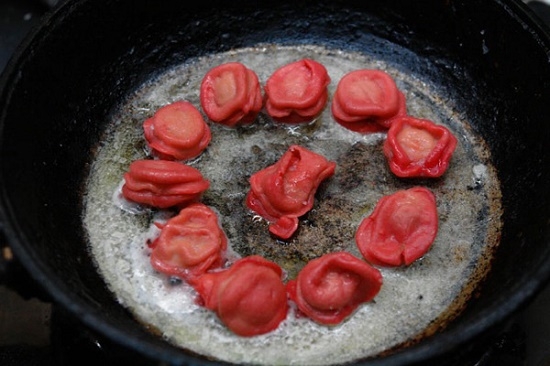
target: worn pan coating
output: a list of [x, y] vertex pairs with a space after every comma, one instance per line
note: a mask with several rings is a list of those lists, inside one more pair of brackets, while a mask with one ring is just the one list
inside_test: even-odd
[[[143, 328], [119, 305], [97, 274], [86, 248], [81, 219], [82, 188], [93, 152], [105, 128], [104, 124], [119, 102], [146, 80], [190, 58], [264, 43], [289, 44], [317, 44], [337, 49], [369, 53], [395, 63], [429, 81], [472, 123], [471, 130], [486, 142], [501, 183], [503, 214], [500, 244], [487, 278], [461, 315], [444, 330], [382, 359], [363, 361], [372, 364], [404, 364], [444, 358], [448, 364], [455, 362], [465, 353], [476, 351], [473, 340], [495, 328], [532, 298], [550, 274], [549, 241], [550, 181], [548, 148], [550, 129], [547, 120], [550, 114], [550, 39], [519, 1], [432, 1], [428, 2], [368, 1], [293, 2], [203, 1], [198, 4], [117, 0], [108, 2], [76, 1], [63, 3], [24, 43], [2, 76], [0, 100], [2, 228], [17, 257], [54, 299], [86, 325], [111, 340], [152, 359], [175, 364], [211, 362], [173, 347]], [[392, 43], [411, 52], [396, 54]]]

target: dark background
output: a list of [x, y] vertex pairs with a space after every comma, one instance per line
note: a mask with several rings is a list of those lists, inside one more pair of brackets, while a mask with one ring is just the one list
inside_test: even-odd
[[[23, 365], [50, 365], [71, 364], [76, 359], [82, 360], [82, 354], [87, 361], [106, 361], [105, 350], [107, 342], [78, 329], [78, 323], [56, 308], [31, 280], [17, 262], [4, 240], [0, 237], [0, 366]], [[480, 359], [465, 361], [465, 365], [499, 365], [550, 366], [550, 284], [537, 297], [528, 307], [509, 322], [495, 342]], [[55, 4], [56, 0], [0, 0], [0, 72], [3, 70], [18, 45], [28, 32], [40, 22], [40, 18]], [[531, 1], [527, 4], [543, 21], [550, 25], [550, 6], [538, 1]]]

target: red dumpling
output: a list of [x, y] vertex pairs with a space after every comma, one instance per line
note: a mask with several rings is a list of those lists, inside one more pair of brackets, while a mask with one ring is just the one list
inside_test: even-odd
[[216, 213], [207, 206], [201, 203], [194, 203], [182, 209], [179, 214], [173, 217], [163, 225], [159, 225], [161, 232], [158, 238], [153, 241], [151, 245], [152, 251], [150, 259], [153, 268], [162, 273], [188, 280], [188, 279], [202, 275], [208, 270], [220, 267], [223, 263], [227, 242], [227, 237], [219, 225]]
[[262, 108], [263, 104], [261, 89], [258, 78], [254, 71], [247, 68], [242, 64], [237, 62], [230, 62], [213, 68], [203, 78], [200, 89], [200, 99], [202, 107], [209, 119], [213, 121], [230, 127], [234, 127], [240, 124], [248, 124], [252, 123]]
[[131, 163], [128, 172], [124, 174], [124, 184], [122, 187], [122, 193], [125, 198], [131, 201], [159, 208], [167, 208], [175, 206], [183, 206], [199, 199], [203, 192], [209, 188], [210, 183], [202, 175], [198, 170], [190, 166], [178, 162], [163, 160], [138, 160]]
[[455, 136], [445, 127], [441, 125], [437, 125], [431, 121], [407, 116], [403, 116], [395, 119], [389, 131], [383, 147], [384, 153], [388, 160], [390, 170], [399, 177], [439, 177], [444, 174], [448, 167], [457, 143]]
[[170, 160], [187, 160], [192, 159], [200, 155], [206, 148], [210, 142], [211, 138], [210, 128], [208, 127], [199, 111], [190, 103], [185, 101], [178, 101], [160, 108], [153, 116], [145, 121], [143, 125], [145, 137], [154, 154], [163, 159]]
[[324, 157], [298, 145], [292, 145], [278, 162], [252, 175], [250, 179], [251, 188], [247, 196], [246, 203], [249, 208], [270, 222], [269, 230], [272, 234], [283, 239], [287, 239], [291, 237], [298, 227], [298, 218], [308, 212], [313, 206], [315, 194], [320, 183], [334, 174], [336, 164], [329, 161]]
[[338, 84], [333, 99], [331, 108], [334, 119], [344, 127], [355, 132], [366, 133], [385, 131], [390, 127], [392, 119], [397, 116], [406, 114], [406, 108], [405, 97], [398, 89], [393, 79], [386, 73], [380, 70], [363, 69], [350, 72], [343, 77]]
[[330, 82], [330, 78], [326, 69], [322, 64], [310, 59], [304, 59], [288, 64], [278, 69], [270, 76], [265, 85], [266, 97], [266, 111], [272, 118], [279, 122], [294, 123], [310, 122], [316, 118], [323, 110], [328, 100], [328, 91], [327, 87]]
[[228, 270], [208, 273], [190, 282], [200, 295], [200, 300], [206, 308], [214, 311], [228, 328], [238, 335], [248, 337], [267, 333], [276, 329], [282, 321], [286, 318], [288, 310], [287, 296], [285, 286], [282, 281], [282, 269], [275, 263], [258, 256], [249, 256], [237, 261]]
[[379, 201], [371, 215], [363, 220], [358, 229], [355, 237], [358, 248], [366, 260], [374, 264], [386, 266], [392, 266], [409, 265], [422, 256], [429, 250], [438, 232], [438, 215], [435, 197], [431, 191], [423, 187], [415, 187], [407, 190], [402, 190], [384, 197]]
[[383, 282], [381, 273], [375, 268], [347, 252], [335, 252], [310, 261], [299, 273], [296, 279], [288, 282], [287, 289], [290, 297], [297, 305], [299, 310], [314, 321], [321, 324], [332, 325], [338, 324], [355, 311], [358, 306], [373, 299], [379, 292]]

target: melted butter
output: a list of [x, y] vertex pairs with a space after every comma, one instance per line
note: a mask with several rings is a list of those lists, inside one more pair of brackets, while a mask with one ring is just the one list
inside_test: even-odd
[[[159, 330], [167, 341], [206, 356], [236, 363], [271, 364], [335, 364], [375, 355], [407, 342], [444, 325], [463, 304], [487, 268], [487, 255], [497, 245], [500, 211], [499, 185], [482, 141], [471, 134], [468, 123], [442, 102], [442, 98], [424, 82], [368, 56], [304, 45], [297, 47], [268, 46], [235, 50], [188, 61], [144, 85], [122, 105], [110, 122], [89, 176], [83, 220], [88, 235], [90, 251], [105, 282], [120, 302], [141, 321]], [[143, 139], [141, 124], [160, 107], [176, 100], [188, 100], [200, 109], [199, 88], [203, 76], [210, 68], [225, 62], [239, 61], [258, 73], [262, 86], [276, 68], [307, 56], [325, 65], [331, 78], [329, 92], [332, 96], [338, 81], [347, 72], [363, 68], [383, 69], [394, 77], [398, 86], [406, 95], [409, 114], [445, 125], [460, 139], [448, 172], [439, 180], [406, 181], [397, 179], [389, 171], [381, 149], [385, 134], [362, 135], [346, 130], [332, 120], [329, 105], [318, 119], [309, 124], [298, 126], [275, 124], [262, 113], [252, 126], [234, 129], [212, 124], [212, 142], [202, 156], [191, 163], [212, 183], [202, 201], [216, 210], [229, 240], [231, 259], [257, 253], [278, 262], [291, 279], [308, 260], [332, 251], [345, 250], [359, 256], [353, 237], [361, 220], [370, 214], [381, 196], [419, 184], [428, 186], [436, 195], [440, 222], [438, 235], [430, 251], [420, 260], [405, 268], [380, 268], [384, 278], [382, 289], [374, 301], [362, 306], [346, 321], [335, 327], [321, 326], [305, 318], [297, 317], [293, 309], [278, 329], [268, 334], [250, 338], [237, 337], [222, 325], [213, 313], [195, 304], [195, 293], [189, 286], [154, 272], [150, 264], [147, 241], [155, 238], [159, 231], [152, 222], [165, 220], [173, 213], [146, 209], [123, 202], [118, 193], [122, 176], [132, 161], [146, 157], [148, 151]], [[280, 242], [267, 235], [267, 223], [249, 212], [244, 204], [250, 175], [277, 161], [291, 144], [300, 144], [337, 163], [336, 174], [320, 186], [314, 208], [301, 220], [298, 235], [289, 242]], [[472, 189], [472, 180], [483, 182]]]

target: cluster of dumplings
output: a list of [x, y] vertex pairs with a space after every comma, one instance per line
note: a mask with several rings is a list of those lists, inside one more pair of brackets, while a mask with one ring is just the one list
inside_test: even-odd
[[[124, 175], [123, 196], [130, 201], [160, 209], [177, 208], [178, 213], [165, 223], [156, 225], [161, 229], [160, 235], [150, 243], [152, 265], [155, 270], [187, 281], [199, 294], [197, 302], [216, 313], [222, 322], [235, 333], [242, 336], [252, 336], [273, 331], [286, 317], [290, 301], [294, 302], [301, 313], [321, 324], [332, 325], [340, 323], [360, 305], [373, 299], [382, 287], [382, 275], [373, 265], [388, 266], [409, 265], [428, 251], [437, 234], [438, 222], [435, 197], [426, 187], [414, 187], [382, 198], [371, 215], [363, 220], [356, 233], [356, 241], [364, 260], [345, 252], [330, 253], [307, 263], [294, 279], [284, 284], [280, 265], [256, 255], [238, 259], [229, 264], [227, 253], [227, 238], [214, 211], [199, 200], [210, 184], [200, 172], [185, 162], [196, 158], [206, 149], [212, 138], [210, 128], [199, 110], [188, 101], [177, 101], [159, 109], [143, 123], [144, 136], [154, 158], [134, 161]], [[448, 129], [432, 122], [407, 115], [406, 98], [388, 74], [379, 70], [357, 70], [346, 74], [339, 82], [331, 102], [332, 117], [342, 126], [359, 134], [388, 131], [383, 150], [391, 170], [399, 177], [438, 177], [445, 173], [457, 142]], [[329, 101], [328, 86], [331, 80], [324, 65], [310, 59], [303, 59], [278, 68], [266, 81], [263, 94], [257, 74], [239, 62], [231, 62], [214, 67], [203, 78], [200, 89], [200, 104], [209, 121], [233, 128], [253, 123], [262, 109], [277, 123], [296, 124], [309, 123], [320, 115]], [[270, 234], [285, 240], [291, 238], [298, 227], [299, 219], [313, 207], [314, 196], [319, 185], [334, 174], [336, 164], [301, 146], [292, 145], [278, 162], [250, 176], [250, 189], [245, 202], [249, 209], [268, 221]]]

